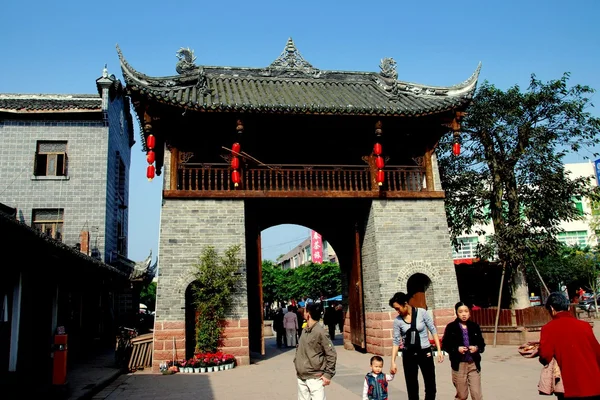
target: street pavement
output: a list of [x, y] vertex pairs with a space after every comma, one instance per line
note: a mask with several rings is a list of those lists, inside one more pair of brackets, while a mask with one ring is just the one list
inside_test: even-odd
[[[295, 349], [277, 349], [274, 338], [266, 338], [266, 355], [260, 358], [254, 358], [251, 366], [237, 367], [231, 370], [202, 374], [189, 374], [159, 375], [146, 370], [123, 375], [94, 396], [93, 399], [188, 399], [196, 398], [206, 400], [217, 399], [221, 400], [236, 399], [263, 399], [292, 400], [297, 399], [296, 380], [293, 362]], [[541, 367], [537, 358], [531, 359], [524, 358], [517, 351], [517, 346], [498, 346], [494, 349], [489, 343], [482, 357], [482, 384], [485, 400], [504, 399], [540, 400], [537, 388]], [[334, 342], [338, 354], [337, 371], [331, 385], [326, 387], [327, 400], [352, 400], [361, 398], [364, 378], [369, 369], [369, 360], [372, 355], [343, 349], [341, 336], [339, 332]], [[443, 363], [436, 365], [438, 399], [453, 399], [455, 392], [451, 380], [450, 361], [446, 358]], [[388, 384], [390, 400], [407, 398], [400, 359], [397, 378]], [[594, 330], [596, 337], [600, 337], [600, 324], [596, 322]], [[384, 369], [389, 369], [390, 357], [384, 357]], [[423, 398], [423, 381], [419, 375], [421, 396]]]

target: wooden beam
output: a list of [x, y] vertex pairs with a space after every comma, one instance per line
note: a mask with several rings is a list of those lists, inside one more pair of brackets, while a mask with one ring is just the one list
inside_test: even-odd
[[444, 191], [384, 191], [380, 192], [366, 191], [363, 192], [353, 191], [269, 191], [229, 190], [201, 191], [189, 190], [163, 190], [163, 198], [170, 198], [174, 199], [179, 198], [228, 198], [232, 199], [255, 198], [347, 198], [398, 199], [442, 199], [446, 196]]
[[434, 181], [432, 161], [433, 150], [429, 148], [425, 152], [423, 160], [425, 169], [425, 173], [426, 187], [427, 191], [435, 191], [434, 185]]
[[176, 191], [177, 189], [178, 172], [179, 166], [179, 150], [173, 146], [171, 149], [170, 176], [170, 189]]

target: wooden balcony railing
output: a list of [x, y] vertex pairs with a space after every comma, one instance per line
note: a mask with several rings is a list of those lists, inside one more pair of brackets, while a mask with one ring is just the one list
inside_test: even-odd
[[[175, 195], [173, 191], [185, 191], [191, 197], [194, 192], [201, 196], [200, 192], [217, 192], [222, 196], [228, 192], [243, 192], [250, 196], [251, 192], [270, 193], [287, 193], [291, 196], [302, 194], [332, 193], [342, 196], [347, 195], [356, 195], [364, 197], [372, 197], [381, 190], [373, 181], [370, 166], [334, 165], [275, 165], [268, 167], [259, 167], [241, 170], [241, 183], [236, 189], [231, 180], [231, 168], [226, 164], [193, 164], [189, 163], [180, 166], [177, 172], [177, 179], [176, 190], [172, 187], [170, 194]], [[385, 166], [385, 183], [383, 188], [388, 192], [424, 192], [425, 172], [424, 167], [410, 166]]]

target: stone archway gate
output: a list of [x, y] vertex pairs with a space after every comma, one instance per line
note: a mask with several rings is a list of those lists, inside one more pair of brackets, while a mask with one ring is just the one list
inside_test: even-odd
[[445, 215], [442, 190], [434, 151], [440, 138], [452, 130], [458, 139], [460, 120], [474, 93], [479, 69], [462, 84], [446, 87], [434, 87], [398, 81], [394, 59], [382, 59], [379, 72], [326, 71], [315, 68], [302, 57], [290, 38], [281, 55], [266, 68], [209, 67], [196, 64], [193, 50], [179, 49], [176, 76], [150, 77], [133, 69], [118, 50], [127, 90], [141, 126], [141, 141], [148, 160], [147, 178], [165, 174], [161, 220], [154, 357], [155, 368], [162, 360], [185, 357], [185, 290], [191, 281], [190, 267], [207, 244], [221, 251], [236, 243], [243, 246], [245, 284], [227, 321], [223, 350], [235, 354], [240, 365], [249, 362], [250, 351], [262, 351], [262, 319], [260, 231], [280, 223], [298, 223], [321, 232], [340, 253], [340, 266], [347, 273], [350, 323], [344, 338], [348, 348], [358, 347], [377, 354], [391, 354], [392, 310], [387, 303], [394, 292], [406, 289], [406, 281], [415, 271], [430, 276], [435, 294], [433, 309], [438, 327], [450, 319], [458, 293]]

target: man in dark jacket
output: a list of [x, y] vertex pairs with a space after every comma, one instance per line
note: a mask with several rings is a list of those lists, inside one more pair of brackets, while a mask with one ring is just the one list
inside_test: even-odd
[[294, 360], [297, 376], [298, 390], [298, 400], [318, 400], [325, 399], [324, 387], [330, 384], [332, 378], [335, 374], [335, 370], [337, 358], [337, 353], [328, 335], [319, 322], [321, 315], [321, 311], [320, 304], [314, 303], [307, 303], [305, 310], [305, 318], [307, 321], [307, 325], [300, 338], [299, 343]]
[[282, 345], [287, 346], [286, 338], [286, 334], [283, 323], [283, 318], [284, 316], [282, 308], [278, 308], [273, 320], [273, 328], [276, 332], [276, 337], [277, 347], [281, 349]]
[[562, 292], [554, 292], [548, 298], [545, 306], [552, 316], [552, 320], [542, 327], [540, 336], [539, 359], [542, 364], [546, 365], [555, 358], [559, 366], [564, 387], [564, 399], [577, 399], [600, 400], [600, 344], [596, 338], [589, 323], [577, 319], [568, 311], [569, 302]]

